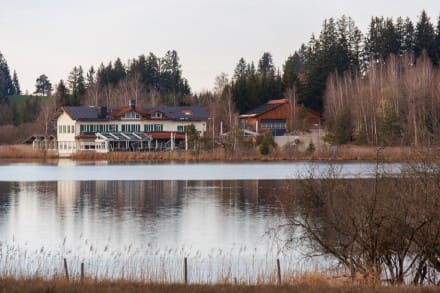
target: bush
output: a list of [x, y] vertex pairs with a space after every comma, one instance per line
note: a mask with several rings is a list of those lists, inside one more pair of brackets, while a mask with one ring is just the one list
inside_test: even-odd
[[264, 155], [268, 155], [270, 151], [270, 146], [275, 147], [276, 145], [276, 144], [271, 133], [269, 132], [265, 134], [264, 133], [260, 146], [259, 145], [260, 154]]

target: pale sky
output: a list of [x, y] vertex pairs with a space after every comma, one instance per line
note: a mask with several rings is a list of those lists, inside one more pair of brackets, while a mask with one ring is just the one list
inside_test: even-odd
[[372, 16], [409, 16], [415, 23], [422, 9], [426, 10], [433, 23], [437, 23], [440, 10], [440, 0], [399, 1], [379, 0], [358, 1], [340, 0], [328, 1], [268, 0], [164, 0], [158, 1], [138, 0], [0, 0], [0, 50], [6, 58], [11, 69], [17, 71], [23, 92], [27, 89], [33, 93], [35, 80], [40, 74], [46, 74], [53, 84], [65, 78], [75, 65], [82, 65], [86, 71], [92, 65], [96, 67], [102, 62], [106, 63], [119, 57], [124, 61], [151, 52], [160, 57], [168, 50], [176, 50], [179, 54], [184, 76], [188, 80], [193, 92], [213, 88], [215, 77], [225, 71], [230, 77], [240, 57], [244, 57], [248, 61], [257, 61], [265, 51], [271, 52], [276, 66], [280, 68], [284, 62], [303, 42], [307, 42], [312, 33], [318, 34], [324, 19], [332, 17], [337, 18], [344, 14], [353, 18], [360, 29], [365, 33]]

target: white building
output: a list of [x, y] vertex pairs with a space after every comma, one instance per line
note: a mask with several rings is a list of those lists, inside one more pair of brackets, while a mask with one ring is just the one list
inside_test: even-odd
[[57, 133], [58, 151], [61, 156], [67, 156], [78, 151], [94, 151], [98, 152], [121, 151], [139, 151], [173, 149], [180, 144], [185, 143], [185, 128], [192, 124], [201, 137], [206, 131], [208, 115], [201, 107], [137, 107], [132, 100], [129, 106], [116, 108], [77, 106], [63, 106], [61, 115], [57, 118]]

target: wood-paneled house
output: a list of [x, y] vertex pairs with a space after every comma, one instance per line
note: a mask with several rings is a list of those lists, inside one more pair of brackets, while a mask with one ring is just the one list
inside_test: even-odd
[[94, 151], [99, 152], [122, 151], [137, 151], [173, 149], [180, 143], [185, 140], [185, 129], [193, 123], [199, 135], [203, 136], [206, 131], [206, 127], [208, 116], [205, 110], [199, 107], [139, 107], [131, 100], [129, 106], [114, 108], [87, 106], [64, 106], [57, 120], [57, 133], [58, 151], [60, 155], [69, 155], [78, 151]]
[[302, 120], [304, 120], [307, 125], [311, 126], [320, 124], [320, 114], [306, 109], [299, 105], [293, 105], [286, 99], [280, 99], [278, 100], [270, 100], [266, 103], [239, 116], [241, 127], [246, 130], [257, 135], [264, 132], [270, 131], [273, 136], [282, 136], [289, 132], [291, 132], [295, 127], [293, 119], [297, 120], [301, 116]]

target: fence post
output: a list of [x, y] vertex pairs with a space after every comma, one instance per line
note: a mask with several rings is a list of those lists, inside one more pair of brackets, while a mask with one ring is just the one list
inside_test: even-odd
[[83, 284], [84, 280], [84, 262], [82, 262], [81, 265], [81, 281]]
[[184, 280], [185, 284], [188, 284], [188, 274], [187, 261], [187, 257], [185, 257], [184, 260]]
[[65, 276], [68, 281], [69, 279], [68, 267], [66, 258], [64, 258], [64, 264]]
[[281, 260], [277, 259], [277, 282], [279, 286], [282, 284], [281, 275], [280, 261]]

